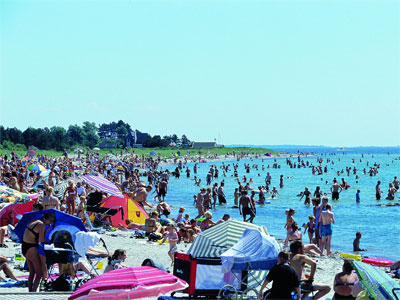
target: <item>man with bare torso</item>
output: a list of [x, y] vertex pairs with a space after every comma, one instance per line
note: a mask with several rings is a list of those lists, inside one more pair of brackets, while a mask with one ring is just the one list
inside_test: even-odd
[[333, 212], [331, 212], [331, 206], [328, 202], [327, 204], [327, 200], [323, 199], [323, 206], [325, 202], [326, 210], [325, 210], [320, 211], [319, 220], [319, 221], [322, 227], [321, 228], [321, 251], [320, 255], [323, 256], [323, 253], [324, 247], [327, 251], [327, 255], [331, 255], [330, 249], [331, 247], [332, 229], [331, 225], [335, 223], [334, 216]]
[[332, 200], [339, 200], [339, 195], [342, 190], [342, 188], [338, 183], [336, 179], [335, 180], [334, 178], [333, 183], [331, 187], [332, 196]]
[[134, 192], [133, 191], [132, 199], [134, 200], [144, 207], [145, 205], [151, 208], [154, 206], [146, 202], [148, 193], [152, 190], [152, 186], [150, 185], [146, 187], [145, 186], [144, 184], [139, 184], [139, 185], [138, 189]]
[[42, 197], [41, 204], [42, 204], [44, 209], [49, 209], [53, 208], [58, 210], [59, 208], [59, 201], [57, 197], [53, 196], [53, 188], [50, 186], [48, 186], [45, 191], [46, 191], [46, 195], [43, 199]]
[[[239, 211], [242, 216], [243, 214], [243, 218], [244, 222], [246, 222], [253, 219], [255, 215], [254, 212], [254, 208], [251, 200], [248, 194], [247, 190], [243, 190], [245, 191], [242, 191], [242, 195], [239, 201]], [[246, 220], [246, 216], [249, 215], [250, 215], [250, 219]], [[240, 207], [244, 206], [243, 207], [243, 208]]]
[[[290, 261], [290, 265], [294, 268], [298, 277], [303, 295], [301, 300], [305, 300], [311, 291], [319, 291], [314, 295], [313, 299], [317, 300], [318, 299], [329, 293], [330, 289], [329, 285], [320, 283], [313, 282], [316, 269], [317, 265], [315, 261], [311, 259], [306, 255], [304, 253], [304, 244], [300, 241], [293, 241], [290, 245], [290, 250], [292, 254]], [[306, 264], [310, 266], [311, 270], [310, 274], [305, 274], [304, 269]]]

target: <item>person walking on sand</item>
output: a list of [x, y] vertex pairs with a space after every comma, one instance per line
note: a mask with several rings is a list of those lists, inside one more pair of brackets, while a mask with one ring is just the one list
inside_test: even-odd
[[68, 214], [73, 215], [75, 215], [75, 200], [77, 197], [77, 190], [72, 180], [68, 181], [68, 186], [65, 190], [63, 197], [66, 201], [68, 212]]
[[[331, 254], [330, 247], [331, 249], [332, 228], [332, 224], [336, 223], [335, 222], [334, 215], [332, 211], [331, 213], [331, 206], [328, 202], [325, 206], [326, 206], [326, 211], [322, 210], [320, 213], [319, 220], [320, 221], [322, 226], [321, 229], [321, 251], [320, 255], [323, 256], [324, 247], [325, 248], [327, 252], [327, 256]], [[327, 200], [328, 199], [323, 199], [323, 204], [325, 200], [326, 204]]]
[[338, 183], [336, 179], [335, 180], [334, 178], [333, 183], [331, 187], [332, 196], [332, 200], [339, 200], [339, 195], [342, 190], [342, 188]]
[[178, 235], [175, 227], [174, 224], [171, 223], [167, 225], [167, 232], [160, 244], [161, 245], [163, 245], [167, 238], [169, 243], [170, 248], [168, 252], [169, 257], [170, 257], [172, 262], [171, 265], [175, 264], [174, 263], [174, 255], [177, 250]]
[[[304, 244], [300, 241], [293, 241], [290, 245], [291, 257], [290, 264], [295, 270], [301, 285], [301, 289], [309, 291], [319, 291], [314, 295], [313, 299], [317, 300], [328, 294], [331, 289], [327, 284], [320, 283], [314, 282], [314, 278], [317, 266], [316, 262], [304, 254]], [[305, 274], [304, 269], [307, 264], [311, 269], [310, 274]], [[304, 292], [301, 300], [306, 300], [310, 292], [306, 293]]]

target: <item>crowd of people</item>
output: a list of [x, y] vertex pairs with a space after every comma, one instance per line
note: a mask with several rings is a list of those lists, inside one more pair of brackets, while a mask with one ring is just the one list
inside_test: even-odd
[[[159, 166], [164, 160], [160, 157], [128, 154], [121, 151], [120, 155], [116, 155], [101, 157], [99, 153], [89, 152], [85, 155], [70, 158], [66, 155], [59, 157], [50, 157], [43, 155], [27, 158], [16, 155], [0, 155], [0, 183], [21, 192], [42, 194], [34, 206], [37, 210], [53, 208], [78, 217], [87, 223], [86, 212], [87, 202], [92, 193], [99, 192], [95, 188], [79, 179], [81, 175], [100, 175], [116, 185], [120, 190], [144, 208], [148, 208], [151, 212], [144, 224], [137, 224], [128, 219], [123, 227], [143, 234], [151, 241], [159, 241], [162, 246], [168, 239], [169, 247], [168, 254], [173, 265], [178, 243], [192, 243], [201, 232], [229, 219], [231, 215], [227, 214], [217, 221], [212, 219], [213, 212], [228, 202], [225, 187], [225, 178], [231, 172], [238, 185], [233, 194], [233, 207], [237, 208], [244, 222], [254, 222], [257, 215], [257, 207], [266, 203], [267, 194], [272, 199], [279, 197], [279, 191], [272, 184], [272, 175], [266, 171], [265, 184], [253, 189], [250, 184], [254, 182], [248, 173], [255, 169], [259, 176], [269, 168], [278, 169], [282, 168], [276, 159], [271, 165], [245, 164], [243, 177], [239, 172], [239, 162], [246, 154], [234, 155], [238, 162], [230, 164], [211, 165], [202, 184], [198, 171], [198, 158], [186, 156], [181, 160], [174, 158], [173, 162], [177, 165], [174, 171], [160, 170]], [[308, 237], [308, 243], [304, 243], [301, 229], [294, 217], [296, 211], [292, 208], [286, 210], [286, 236], [285, 245], [291, 254], [282, 251], [278, 257], [279, 263], [269, 274], [260, 291], [261, 296], [267, 283], [274, 281], [273, 292], [287, 290], [279, 287], [280, 278], [285, 275], [296, 293], [301, 286], [304, 292], [313, 281], [316, 264], [308, 255], [331, 255], [332, 226], [335, 222], [335, 215], [329, 202], [328, 194], [332, 201], [339, 200], [341, 192], [349, 187], [345, 179], [340, 185], [337, 179], [333, 177], [329, 192], [325, 194], [318, 185], [313, 194], [307, 186], [299, 195], [300, 202], [304, 197], [304, 205], [313, 205], [313, 214], [303, 228]], [[55, 220], [54, 215], [44, 214], [40, 220], [35, 220], [27, 226], [22, 242], [22, 254], [27, 260], [29, 271], [28, 285], [29, 291], [36, 291], [41, 278], [46, 278], [47, 272], [44, 261], [43, 246], [46, 228]], [[179, 207], [176, 217], [172, 216], [172, 207], [167, 203], [170, 177], [179, 178], [183, 171], [188, 179], [193, 176], [194, 184], [199, 187], [199, 192], [193, 196], [193, 205], [197, 210], [197, 216], [191, 219], [183, 206]], [[323, 160], [328, 164], [335, 164], [331, 158], [318, 158], [317, 166], [299, 156], [297, 159], [287, 158], [285, 163], [291, 168], [309, 168], [313, 174], [319, 175], [327, 173], [327, 165], [322, 166]], [[350, 299], [349, 285], [340, 283], [350, 281], [354, 278], [346, 261], [342, 272], [336, 276], [334, 286], [336, 299]], [[123, 249], [116, 249], [110, 257], [105, 272], [124, 267], [127, 251]], [[387, 200], [395, 199], [399, 188], [399, 180], [395, 177], [389, 184]], [[312, 289], [317, 291], [314, 300], [328, 294], [330, 286], [313, 282]], [[380, 165], [376, 163], [368, 169], [361, 170], [365, 175], [374, 176], [379, 173]], [[9, 278], [15, 278], [11, 271], [0, 255], [0, 268]], [[337, 171], [337, 176], [347, 173], [358, 177], [357, 168], [346, 167], [346, 170]], [[360, 247], [361, 232], [357, 232], [353, 245], [355, 251], [364, 251]], [[4, 226], [0, 228], [0, 247], [4, 247], [4, 237], [7, 233], [8, 227]], [[47, 174], [28, 167], [37, 164], [45, 166]], [[381, 182], [377, 180], [376, 191], [376, 199], [380, 199], [382, 192], [380, 186]], [[304, 265], [309, 265], [312, 271], [307, 278], [304, 273]], [[279, 178], [279, 188], [283, 189], [285, 185], [284, 178], [282, 174]], [[60, 183], [68, 181], [66, 189], [59, 189]], [[10, 215], [10, 224], [14, 225], [15, 216]], [[360, 189], [356, 195], [356, 202], [360, 202]], [[193, 162], [193, 168], [186, 167], [188, 162]], [[107, 219], [101, 219], [106, 224], [111, 225]], [[147, 185], [143, 181], [143, 177], [147, 178]], [[272, 294], [280, 297], [284, 294]], [[106, 198], [106, 192], [101, 195]]]

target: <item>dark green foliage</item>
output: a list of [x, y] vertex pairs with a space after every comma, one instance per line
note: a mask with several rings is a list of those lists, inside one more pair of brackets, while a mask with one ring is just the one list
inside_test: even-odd
[[116, 145], [121, 148], [131, 147], [135, 144], [143, 144], [144, 147], [167, 147], [171, 145], [188, 147], [191, 143], [189, 139], [184, 134], [180, 140], [176, 134], [164, 136], [162, 139], [160, 135], [151, 136], [150, 134], [141, 132], [138, 130], [133, 130], [129, 124], [120, 120], [117, 122], [105, 123], [98, 126], [93, 122], [85, 121], [82, 126], [76, 125], [70, 125], [67, 130], [59, 126], [54, 126], [50, 128], [37, 128], [29, 127], [23, 132], [16, 128], [5, 128], [0, 125], [0, 142], [1, 148], [12, 150], [17, 147], [22, 150], [34, 147], [43, 150], [54, 150], [61, 151], [68, 149], [79, 147], [92, 149], [103, 142]]

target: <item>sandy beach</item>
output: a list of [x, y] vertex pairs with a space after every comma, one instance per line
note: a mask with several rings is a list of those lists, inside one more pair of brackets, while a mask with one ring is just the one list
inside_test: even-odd
[[[148, 242], [144, 239], [131, 238], [133, 231], [119, 231], [115, 232], [105, 232], [102, 236], [110, 252], [119, 249], [123, 249], [127, 250], [127, 258], [125, 262], [126, 266], [140, 266], [146, 258], [150, 258], [161, 264], [172, 272], [171, 261], [167, 254], [169, 247], [167, 244], [161, 245], [157, 243]], [[314, 257], [313, 259], [317, 261], [317, 269], [315, 277], [315, 282], [326, 283], [332, 285], [335, 274], [341, 270], [343, 260], [337, 251], [332, 254], [328, 257]], [[17, 288], [4, 288], [0, 289], [0, 299], [8, 300], [19, 299], [47, 299], [67, 299], [68, 295], [41, 294], [39, 295], [29, 294], [24, 286]], [[15, 253], [20, 250], [20, 245], [13, 242], [7, 238], [6, 241], [8, 248], [2, 248], [1, 253], [8, 257], [15, 257]], [[14, 260], [13, 266], [16, 277], [29, 274], [14, 268], [19, 264], [20, 266], [22, 262]], [[178, 252], [186, 252], [189, 248], [191, 244], [180, 243], [178, 246]], [[322, 299], [332, 298], [334, 292], [332, 291]], [[104, 267], [108, 263], [104, 258]], [[283, 241], [279, 240], [278, 241], [281, 245]], [[104, 249], [101, 245], [98, 249]], [[10, 295], [11, 292], [15, 295]]]

